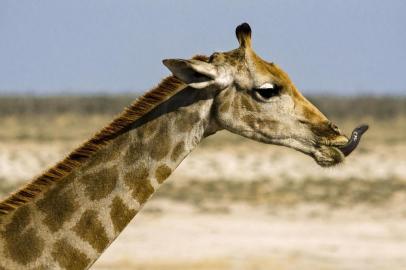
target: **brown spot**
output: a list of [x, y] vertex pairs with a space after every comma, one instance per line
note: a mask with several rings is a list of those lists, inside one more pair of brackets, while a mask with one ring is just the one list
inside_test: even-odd
[[241, 103], [241, 99], [239, 98], [234, 98], [236, 99], [232, 100], [231, 110], [234, 117], [239, 116], [240, 116], [247, 111], [242, 107]]
[[43, 251], [44, 247], [44, 241], [37, 234], [34, 228], [30, 228], [23, 233], [17, 235], [5, 237], [6, 239], [6, 246], [9, 253], [12, 259], [17, 262], [21, 264], [25, 265], [31, 262], [40, 257]]
[[159, 130], [151, 141], [149, 146], [150, 148], [150, 156], [155, 160], [160, 160], [162, 159], [169, 153], [171, 145], [171, 137], [169, 133], [169, 128], [167, 124], [163, 123]]
[[149, 138], [153, 136], [158, 130], [159, 126], [159, 120], [158, 122], [157, 118], [146, 123], [141, 127], [139, 129], [139, 134], [144, 138]]
[[171, 160], [173, 161], [177, 161], [179, 157], [185, 150], [185, 143], [182, 141], [178, 143], [173, 150], [171, 156]]
[[10, 223], [5, 226], [5, 234], [7, 235], [11, 234], [15, 235], [18, 234], [26, 228], [29, 224], [31, 218], [30, 217], [30, 210], [27, 206], [23, 206], [23, 207], [18, 208], [15, 212]]
[[257, 128], [256, 127], [256, 118], [254, 118], [251, 114], [247, 114], [242, 117], [243, 122], [245, 122], [250, 127], [253, 129]]
[[46, 214], [44, 222], [49, 228], [53, 232], [55, 232], [61, 228], [65, 222], [69, 220], [78, 207], [78, 203], [75, 201], [76, 197], [71, 188], [67, 187], [69, 182], [71, 182], [72, 174], [66, 178], [60, 180], [60, 182], [56, 183], [56, 187], [51, 189], [45, 193], [43, 198], [37, 202], [38, 208]]
[[127, 207], [121, 198], [117, 197], [115, 197], [112, 202], [110, 213], [110, 215], [114, 228], [116, 232], [121, 232], [131, 220], [137, 213], [137, 211], [129, 208]]
[[26, 265], [41, 256], [44, 248], [44, 241], [37, 234], [34, 228], [27, 228], [30, 222], [30, 213], [28, 207], [22, 207], [17, 209], [11, 221], [5, 228], [3, 235], [6, 245], [6, 249], [11, 259], [21, 264]]
[[85, 192], [88, 197], [92, 200], [99, 200], [104, 198], [112, 192], [116, 186], [117, 181], [119, 177], [117, 167], [112, 168], [104, 169], [98, 172], [89, 174], [83, 176], [80, 180], [85, 186]]
[[194, 126], [197, 123], [201, 120], [199, 112], [195, 111], [188, 114], [181, 114], [179, 118], [176, 123], [178, 131], [181, 132], [189, 132]]
[[156, 170], [155, 175], [157, 180], [160, 184], [163, 183], [166, 178], [168, 178], [172, 171], [167, 165], [163, 164], [164, 165], [160, 165]]
[[86, 210], [82, 215], [80, 219], [73, 229], [79, 237], [86, 241], [95, 249], [100, 253], [106, 248], [109, 242], [105, 229], [100, 221], [97, 216], [98, 213], [94, 210]]
[[228, 99], [227, 101], [222, 104], [221, 104], [219, 109], [221, 113], [224, 113], [229, 111], [231, 104], [231, 103]]
[[241, 96], [240, 99], [241, 99], [241, 103], [242, 107], [249, 111], [257, 111], [257, 108], [255, 108], [252, 102], [251, 98], [250, 98], [246, 96]]
[[53, 247], [51, 254], [54, 260], [57, 261], [61, 268], [72, 270], [82, 270], [86, 268], [92, 261], [83, 253], [69, 244], [65, 238], [56, 242]]
[[148, 180], [149, 173], [144, 163], [141, 163], [133, 170], [129, 172], [125, 175], [124, 180], [126, 184], [132, 191], [132, 196], [141, 204], [145, 202], [150, 196], [154, 191], [154, 189], [150, 182], [149, 178]]
[[126, 165], [132, 165], [138, 161], [141, 157], [142, 155], [143, 145], [141, 141], [137, 140], [138, 141], [133, 141], [130, 145], [124, 157], [124, 162], [125, 160]]
[[116, 160], [119, 156], [125, 144], [129, 143], [129, 135], [128, 133], [124, 133], [116, 138], [114, 141], [98, 150], [91, 158], [86, 165], [86, 169], [94, 167], [112, 160]]
[[262, 119], [250, 114], [248, 114], [244, 116], [243, 115], [242, 120], [246, 123], [253, 129], [274, 128], [275, 128], [278, 126], [278, 122], [274, 120], [266, 119]]

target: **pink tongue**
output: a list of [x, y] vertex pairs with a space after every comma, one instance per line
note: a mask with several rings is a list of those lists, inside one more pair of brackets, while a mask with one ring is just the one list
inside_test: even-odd
[[355, 128], [352, 133], [350, 139], [346, 145], [339, 148], [340, 151], [346, 156], [348, 156], [358, 145], [363, 134], [364, 133], [368, 130], [369, 126], [365, 124], [364, 124]]

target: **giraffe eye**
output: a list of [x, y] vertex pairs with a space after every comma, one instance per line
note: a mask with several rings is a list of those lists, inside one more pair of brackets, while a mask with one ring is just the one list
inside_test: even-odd
[[267, 101], [274, 97], [279, 95], [282, 89], [282, 86], [276, 84], [266, 83], [265, 84], [261, 86], [258, 88], [254, 88], [253, 90], [255, 94], [259, 99]]

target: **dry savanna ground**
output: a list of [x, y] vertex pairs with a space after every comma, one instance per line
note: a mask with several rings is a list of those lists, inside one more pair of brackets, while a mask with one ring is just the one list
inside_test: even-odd
[[[359, 122], [368, 122], [371, 127], [360, 146], [342, 165], [329, 169], [321, 169], [307, 156], [286, 148], [259, 144], [222, 131], [207, 139], [187, 158], [95, 265], [92, 269], [152, 269], [202, 270], [321, 269], [406, 269], [406, 137], [406, 98], [376, 98], [312, 97], [313, 101], [348, 135]], [[0, 199], [57, 161], [110, 120], [114, 114], [131, 101], [132, 97], [54, 97], [50, 98], [16, 97], [0, 97]]]

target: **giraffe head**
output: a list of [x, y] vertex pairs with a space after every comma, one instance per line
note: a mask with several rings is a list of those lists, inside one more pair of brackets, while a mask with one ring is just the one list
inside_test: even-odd
[[215, 123], [221, 128], [257, 141], [290, 147], [313, 157], [320, 166], [330, 166], [343, 162], [344, 156], [350, 153], [341, 150], [349, 141], [332, 122], [301, 94], [285, 72], [275, 64], [261, 59], [253, 50], [251, 46], [251, 30], [249, 24], [245, 23], [236, 28], [236, 35], [240, 45], [237, 49], [226, 52], [215, 52], [207, 59], [168, 59], [163, 61], [164, 65], [168, 67], [174, 75], [191, 87], [201, 89], [203, 91], [214, 90], [216, 94], [213, 104], [212, 117]]

